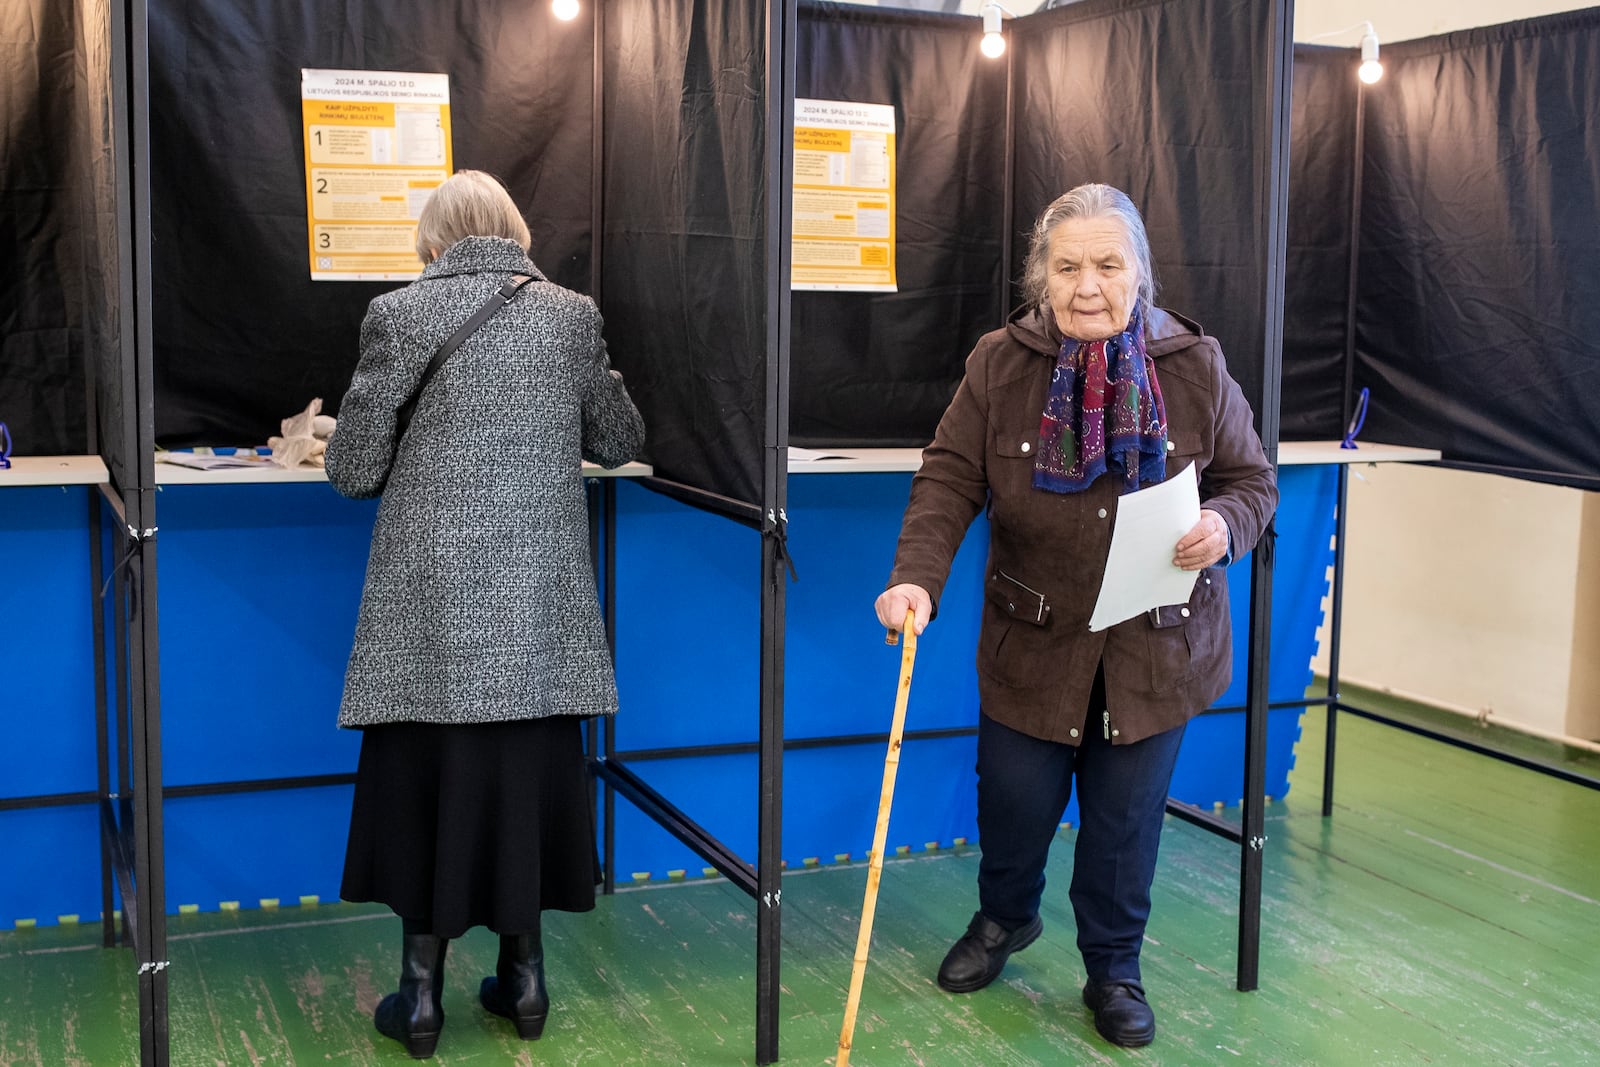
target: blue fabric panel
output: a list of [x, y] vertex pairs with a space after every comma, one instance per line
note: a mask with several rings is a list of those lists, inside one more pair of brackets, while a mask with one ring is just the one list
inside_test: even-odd
[[[0, 707], [0, 797], [94, 791], [97, 785], [91, 591], [87, 526], [88, 490], [81, 487], [9, 488], [0, 493]], [[21, 918], [52, 925], [61, 914], [79, 914], [84, 922], [97, 921], [101, 909], [98, 813], [92, 804], [67, 808], [0, 811], [0, 928], [5, 929]]]
[[[169, 487], [160, 494], [161, 673], [165, 775], [169, 784], [349, 771], [360, 739], [333, 726], [376, 506], [312, 485]], [[759, 539], [754, 532], [625, 483], [618, 486], [618, 674], [624, 706], [617, 723], [619, 748], [755, 741], [758, 723]], [[799, 475], [791, 481], [791, 547], [801, 579], [789, 587], [786, 731], [790, 738], [887, 731], [892, 713], [900, 650], [887, 647], [870, 607], [888, 569], [910, 475]], [[0, 501], [0, 546], [11, 565], [0, 599], [9, 626], [5, 662], [27, 667], [0, 671], [0, 710], [11, 738], [0, 795], [93, 789], [94, 726], [83, 490], [9, 490]], [[348, 788], [172, 800], [166, 804], [168, 907], [315, 895], [336, 898], [349, 806]], [[1305, 688], [1331, 553], [1333, 468], [1284, 468], [1275, 587], [1273, 699], [1294, 699]], [[858, 858], [869, 848], [885, 756], [881, 744], [790, 751], [785, 760], [785, 858], [792, 868], [845, 851]], [[0, 813], [0, 846], [52, 860], [36, 868], [8, 867], [0, 878], [0, 920], [98, 914], [98, 843], [92, 807]], [[986, 537], [980, 521], [958, 557], [938, 621], [920, 643], [907, 729], [971, 726], [977, 718], [972, 666]], [[972, 738], [909, 741], [902, 753], [889, 846], [976, 839]], [[756, 757], [744, 755], [641, 761], [635, 767], [656, 787], [747, 859], [755, 850]], [[1196, 804], [1237, 803], [1241, 788], [1242, 715], [1203, 716], [1190, 726], [1173, 793]], [[618, 804], [618, 872], [700, 870], [701, 861], [625, 803]], [[1298, 730], [1298, 712], [1290, 708], [1269, 718], [1268, 793], [1282, 795]], [[1221, 702], [1242, 701], [1249, 562], [1243, 559], [1229, 573], [1235, 610], [1236, 686]]]
[[616, 654], [620, 709], [615, 725], [618, 748], [647, 748], [754, 741], [758, 733], [760, 543], [757, 532], [624, 482], [617, 487]]
[[[6, 488], [0, 495], [0, 694], [0, 728], [6, 740], [0, 759], [0, 796], [10, 797], [95, 790], [97, 783], [92, 625], [86, 490], [81, 487]], [[0, 813], [0, 840], [4, 839], [6, 815]]]
[[166, 893], [169, 913], [191, 904], [210, 912], [223, 901], [237, 901], [244, 907], [257, 907], [261, 898], [278, 898], [284, 906], [298, 905], [301, 895], [315, 895], [328, 904], [338, 899], [353, 787], [345, 786], [204, 797], [181, 797], [167, 800], [164, 807]]
[[[1328, 590], [1327, 570], [1332, 564], [1337, 468], [1330, 465], [1281, 467], [1279, 471], [1280, 503], [1275, 522], [1278, 533], [1274, 574], [1269, 699], [1274, 702], [1302, 699], [1313, 678], [1311, 661], [1316, 649], [1316, 631], [1322, 620], [1322, 602]], [[1171, 796], [1204, 807], [1238, 804], [1242, 795], [1244, 712], [1226, 712], [1198, 717], [1190, 723], [1174, 776]], [[1248, 554], [1228, 569], [1234, 653], [1233, 682], [1215, 706], [1243, 705], [1246, 697], [1251, 561]], [[1287, 776], [1294, 764], [1294, 747], [1300, 737], [1300, 709], [1290, 708], [1269, 712], [1265, 794], [1281, 798], [1288, 790]]]
[[[625, 483], [618, 489], [618, 676], [623, 698], [617, 736], [619, 749], [753, 741], [758, 729], [758, 536], [746, 529]], [[889, 569], [911, 475], [803, 475], [790, 478], [790, 547], [800, 579], [789, 586], [785, 687], [785, 736], [790, 739], [888, 731], [898, 675], [900, 650], [887, 647], [870, 605]], [[1334, 467], [1292, 467], [1281, 470], [1270, 692], [1273, 700], [1299, 699], [1311, 679], [1310, 665], [1332, 551]], [[884, 763], [881, 745], [789, 751], [784, 770], [784, 857], [792, 867], [809, 856], [863, 855], [869, 847]], [[920, 642], [906, 729], [975, 725], [977, 705], [973, 667], [987, 536], [979, 520], [956, 559], [938, 619]], [[973, 737], [908, 743], [898, 781], [890, 845], [976, 838]], [[642, 761], [634, 767], [666, 797], [747, 859], [755, 854], [755, 756], [721, 756]], [[1192, 721], [1174, 779], [1173, 796], [1204, 807], [1238, 804], [1242, 791], [1243, 713], [1218, 713]], [[623, 801], [617, 811], [618, 871], [698, 870], [702, 863]], [[1251, 560], [1247, 554], [1229, 570], [1235, 649], [1234, 684], [1217, 704], [1244, 702]], [[1283, 796], [1300, 727], [1298, 708], [1269, 713], [1266, 793]], [[910, 756], [925, 749], [940, 753], [919, 771]], [[808, 792], [811, 781], [827, 783], [822, 791]], [[1064, 819], [1076, 822], [1075, 799]]]
[[[871, 846], [884, 767], [885, 747], [874, 744], [788, 751], [785, 757], [783, 796], [784, 816], [783, 858], [792, 870], [802, 867], [808, 858], [831, 864], [837, 854], [848, 852], [856, 862], [865, 858]], [[902, 748], [888, 838], [889, 853], [904, 844], [919, 852], [931, 841], [947, 849], [958, 836], [975, 841], [976, 781], [971, 737], [909, 741]], [[757, 760], [754, 754], [641, 761], [630, 765], [650, 784], [746, 861], [754, 861], [757, 842]], [[622, 882], [638, 871], [659, 879], [676, 868], [698, 876], [705, 862], [624, 800], [617, 801], [617, 870]]]
[[335, 727], [377, 502], [345, 500], [323, 483], [269, 485], [168, 486], [159, 495], [159, 575], [161, 690], [165, 780], [170, 785], [354, 771], [359, 735]]
[[[756, 741], [759, 727], [759, 536], [742, 526], [623, 482], [618, 488], [617, 669], [623, 708], [616, 725], [617, 746], [624, 749]], [[789, 586], [786, 640], [785, 734], [791, 738], [888, 731], [900, 663], [900, 649], [888, 647], [871, 606], [888, 575], [910, 474], [840, 476], [810, 475], [790, 479], [789, 546], [800, 579]], [[914, 695], [906, 726], [909, 730], [976, 725], [977, 699], [973, 667], [988, 530], [977, 522], [957, 558], [938, 621], [919, 642]]]
[[6, 858], [0, 864], [0, 930], [10, 929], [18, 919], [34, 919], [40, 925], [54, 925], [61, 914], [77, 914], [84, 923], [99, 921], [101, 911], [99, 826], [97, 808], [91, 804], [0, 812], [0, 854]]
[[[820, 475], [793, 476], [789, 482], [790, 547], [801, 580], [790, 585], [786, 642], [786, 736], [794, 738], [888, 731], [891, 723], [901, 659], [901, 648], [887, 646], [872, 606], [891, 569], [901, 517], [910, 490], [910, 474]], [[977, 725], [978, 702], [974, 664], [988, 542], [987, 522], [975, 521], [952, 567], [951, 578], [941, 597], [939, 617], [919, 639], [906, 730]]]

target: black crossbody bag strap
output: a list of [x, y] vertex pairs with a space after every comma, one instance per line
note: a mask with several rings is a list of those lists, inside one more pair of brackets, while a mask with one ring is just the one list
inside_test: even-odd
[[404, 434], [420, 397], [438, 371], [462, 343], [515, 297], [522, 287], [534, 280], [531, 276], [516, 274], [508, 278], [460, 328], [441, 344], [426, 366], [415, 390], [397, 412], [397, 437]]

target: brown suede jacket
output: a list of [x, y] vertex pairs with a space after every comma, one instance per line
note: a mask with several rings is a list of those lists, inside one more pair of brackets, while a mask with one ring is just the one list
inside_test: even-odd
[[[936, 607], [954, 555], [974, 517], [988, 506], [990, 545], [977, 665], [982, 710], [991, 718], [1031, 736], [1076, 745], [1088, 729], [1100, 730], [1115, 744], [1131, 743], [1176, 727], [1220, 697], [1231, 680], [1232, 651], [1226, 579], [1219, 564], [1202, 571], [1187, 604], [1161, 608], [1094, 634], [1088, 629], [1116, 520], [1121, 478], [1104, 475], [1081, 493], [1060, 494], [1032, 488], [1041, 417], [1059, 346], [1054, 329], [1037, 310], [1014, 314], [1007, 327], [981, 337], [913, 483], [889, 584], [912, 583], [927, 589]], [[1254, 429], [1251, 408], [1228, 373], [1219, 345], [1193, 322], [1161, 309], [1150, 309], [1146, 325], [1147, 351], [1154, 361], [1169, 424], [1168, 474], [1195, 463], [1202, 506], [1222, 515], [1230, 531], [1233, 560], [1254, 547], [1277, 505], [1276, 477]], [[1087, 707], [1097, 663], [1104, 666], [1108, 708]]]

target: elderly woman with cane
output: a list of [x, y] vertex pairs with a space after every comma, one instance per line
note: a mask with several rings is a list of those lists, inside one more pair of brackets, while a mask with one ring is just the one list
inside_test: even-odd
[[[1028, 304], [1001, 329], [981, 338], [914, 480], [888, 587], [875, 602], [879, 621], [898, 629], [912, 611], [918, 633], [933, 619], [953, 556], [973, 518], [987, 509], [991, 542], [977, 664], [981, 708], [978, 739], [979, 908], [938, 969], [938, 985], [954, 994], [977, 991], [997, 978], [1009, 957], [1039, 938], [1047, 853], [1076, 782], [1080, 812], [1070, 896], [1087, 981], [1081, 993], [1099, 1031], [1110, 1043], [1133, 1047], [1151, 1042], [1156, 1024], [1142, 984], [1140, 959], [1167, 793], [1186, 722], [1229, 685], [1232, 659], [1225, 565], [1255, 545], [1277, 504], [1275, 479], [1244, 399], [1216, 343], [1192, 321], [1154, 305], [1155, 278], [1143, 222], [1127, 195], [1107, 185], [1079, 185], [1046, 207], [1034, 228], [1024, 281]], [[1089, 627], [1122, 495], [1176, 474], [1192, 463], [1199, 480], [1200, 521], [1173, 546], [1173, 564], [1199, 574], [1187, 603], [1161, 607], [1095, 633]]]
[[403, 920], [399, 989], [377, 1004], [375, 1026], [417, 1058], [432, 1056], [443, 1024], [443, 968], [448, 941], [481, 924], [501, 935], [496, 969], [479, 986], [483, 1009], [510, 1020], [525, 1041], [540, 1037], [549, 1009], [541, 934], [542, 911], [593, 909], [597, 871], [593, 805], [580, 735], [583, 717], [615, 712], [618, 700], [590, 562], [582, 460], [614, 467], [630, 460], [643, 443], [643, 422], [607, 355], [594, 302], [545, 280], [529, 259], [530, 231], [504, 187], [487, 174], [463, 170], [440, 185], [420, 214], [416, 248], [426, 267], [414, 283], [373, 300], [361, 329], [360, 358], [325, 457], [329, 482], [347, 497], [381, 497], [338, 724], [363, 731], [341, 894], [346, 900], [382, 902]]

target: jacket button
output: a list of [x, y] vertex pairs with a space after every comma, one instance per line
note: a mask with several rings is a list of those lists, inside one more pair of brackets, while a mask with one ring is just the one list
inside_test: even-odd
[[1120, 736], [1120, 730], [1114, 728], [1111, 732], [1113, 737]]
[[1169, 440], [1166, 445], [1166, 449], [1169, 453], [1175, 450], [1175, 443]]
[[1070, 730], [1070, 736], [1075, 737], [1079, 737], [1079, 730], [1075, 728]]
[[1182, 607], [1180, 611], [1181, 616], [1186, 618], [1190, 616], [1190, 609], [1186, 607]]
[[1104, 508], [1100, 508], [1097, 513], [1099, 518], [1103, 519], [1107, 517], [1107, 510]]
[[1014, 613], [1016, 609], [1014, 603], [1008, 602], [1007, 607], [1008, 612]]
[[1025, 441], [1021, 443], [1020, 447], [1021, 451], [1025, 454], [1029, 452], [1031, 448], [1030, 443]]
[[1204, 578], [1205, 584], [1210, 585], [1212, 580], [1208, 577]]

